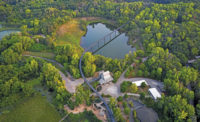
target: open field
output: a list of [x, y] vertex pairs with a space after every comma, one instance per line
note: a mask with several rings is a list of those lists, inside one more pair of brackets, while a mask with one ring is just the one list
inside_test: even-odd
[[70, 43], [70, 44], [79, 45], [81, 38], [85, 33], [83, 30], [81, 30], [79, 26], [80, 26], [80, 22], [76, 19], [72, 19], [72, 20], [62, 25], [57, 29], [56, 34], [56, 38], [57, 40], [56, 44], [57, 46]]
[[61, 118], [61, 117], [57, 111], [56, 111], [54, 107], [47, 102], [45, 98], [39, 95], [33, 97], [31, 97], [20, 103], [16, 105], [16, 107], [9, 112], [10, 113], [0, 115], [0, 122], [58, 122]]

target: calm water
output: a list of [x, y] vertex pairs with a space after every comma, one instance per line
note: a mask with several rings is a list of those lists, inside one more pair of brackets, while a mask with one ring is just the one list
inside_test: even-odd
[[[107, 57], [116, 58], [124, 58], [125, 54], [129, 53], [130, 50], [132, 52], [136, 50], [136, 49], [131, 47], [131, 46], [127, 44], [128, 40], [128, 36], [125, 35], [125, 33], [122, 33], [121, 35], [116, 38], [111, 42], [101, 49], [94, 54], [99, 54]], [[106, 35], [110, 33], [114, 29], [112, 29], [104, 24], [100, 23], [96, 24], [90, 25], [87, 26], [87, 31], [86, 35], [82, 37], [81, 45], [83, 48], [87, 48], [89, 45]]]
[[0, 40], [5, 36], [10, 34], [13, 33], [20, 32], [17, 30], [6, 30], [4, 31], [0, 31]]

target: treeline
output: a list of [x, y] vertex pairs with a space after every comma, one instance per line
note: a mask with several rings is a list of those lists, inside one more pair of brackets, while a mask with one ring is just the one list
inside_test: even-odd
[[133, 2], [141, 1], [146, 2], [152, 2], [162, 4], [167, 4], [171, 3], [184, 2], [188, 3], [191, 2], [198, 2], [198, 0], [118, 0], [120, 1]]

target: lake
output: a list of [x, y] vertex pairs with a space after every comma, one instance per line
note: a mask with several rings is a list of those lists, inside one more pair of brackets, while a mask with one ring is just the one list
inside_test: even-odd
[[[98, 54], [115, 59], [116, 58], [120, 59], [124, 58], [125, 55], [131, 51], [132, 52], [136, 50], [136, 49], [131, 47], [131, 46], [127, 44], [129, 39], [128, 36], [127, 37], [125, 33], [122, 33], [122, 34], [109, 43], [104, 47], [102, 48], [94, 54]], [[82, 47], [85, 48], [89, 47], [92, 43], [100, 39], [114, 30], [114, 28], [110, 26], [100, 23], [95, 23], [97, 24], [92, 24], [87, 26], [87, 31], [86, 35], [82, 37], [81, 44]]]
[[5, 36], [11, 34], [12, 33], [21, 32], [17, 30], [3, 30], [5, 31], [0, 31], [0, 40]]

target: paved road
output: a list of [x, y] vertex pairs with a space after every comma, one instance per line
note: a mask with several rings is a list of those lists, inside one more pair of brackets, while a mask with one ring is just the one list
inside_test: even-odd
[[127, 98], [128, 102], [132, 102], [134, 105], [133, 109], [132, 107], [131, 109], [130, 120], [128, 121], [133, 122], [134, 122], [133, 117], [133, 110], [135, 110], [137, 114], [137, 117], [140, 121], [145, 122], [156, 122], [158, 120], [158, 116], [156, 112], [151, 108], [146, 107], [144, 103], [143, 105], [142, 103], [138, 101], [133, 99], [134, 98], [128, 98], [128, 100]]
[[132, 102], [134, 106], [135, 107], [132, 107], [128, 104], [129, 108], [131, 108], [131, 111], [129, 117], [129, 122], [134, 122], [133, 114], [133, 110], [136, 110], [140, 108], [144, 107], [144, 104], [141, 103], [137, 101], [132, 98], [128, 98], [127, 100], [129, 104], [129, 102]]
[[76, 87], [84, 83], [84, 80], [82, 78], [74, 80], [73, 81], [69, 78], [64, 75], [66, 74], [63, 74], [60, 70], [59, 72], [61, 76], [63, 81], [64, 79], [65, 83], [65, 87], [67, 90], [68, 91], [71, 93], [75, 93], [76, 89]]
[[195, 59], [188, 60], [188, 63], [191, 64], [195, 62], [199, 59], [200, 59], [200, 54], [199, 56], [195, 56]]

